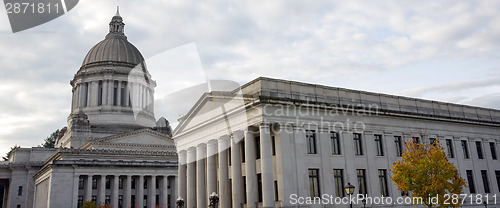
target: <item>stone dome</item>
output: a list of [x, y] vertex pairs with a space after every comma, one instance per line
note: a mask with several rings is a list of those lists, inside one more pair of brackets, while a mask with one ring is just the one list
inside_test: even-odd
[[82, 68], [85, 67], [103, 65], [122, 65], [134, 67], [139, 64], [143, 63], [144, 59], [142, 55], [138, 49], [132, 44], [128, 42], [127, 38], [124, 33], [124, 24], [121, 16], [118, 13], [114, 16], [109, 24], [109, 32], [104, 39], [91, 48], [85, 57], [82, 64]]

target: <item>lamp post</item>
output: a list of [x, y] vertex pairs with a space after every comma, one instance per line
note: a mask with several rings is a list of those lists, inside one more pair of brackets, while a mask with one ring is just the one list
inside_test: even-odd
[[485, 207], [486, 208], [487, 208], [487, 204], [489, 204], [485, 201], [484, 200], [483, 204]]
[[[344, 187], [344, 189], [347, 195], [351, 196], [354, 192], [355, 188], [355, 186], [354, 186], [349, 183], [348, 184], [348, 185]], [[350, 208], [352, 208], [352, 204], [350, 199], [349, 202], [350, 200]]]
[[219, 200], [218, 194], [214, 192], [212, 192], [209, 197], [209, 204], [210, 202], [209, 206], [212, 208], [216, 208], [217, 206], [217, 204]]
[[362, 200], [363, 208], [366, 208], [366, 199], [364, 199]]
[[184, 205], [184, 199], [181, 197], [179, 197], [176, 201], [177, 208], [182, 208]]

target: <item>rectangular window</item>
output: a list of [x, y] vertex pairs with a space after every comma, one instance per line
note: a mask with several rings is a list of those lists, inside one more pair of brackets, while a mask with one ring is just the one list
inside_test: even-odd
[[364, 169], [357, 169], [357, 177], [359, 190], [359, 194], [363, 194], [363, 195], [367, 194], [366, 181], [366, 170]]
[[242, 194], [243, 198], [243, 203], [245, 204], [247, 203], [247, 199], [246, 192], [247, 188], [245, 187], [247, 187], [246, 182], [246, 176], [242, 176], [243, 189], [244, 193]]
[[379, 175], [380, 191], [382, 195], [383, 196], [387, 196], [389, 195], [388, 191], [387, 180], [387, 173], [386, 169], [379, 169], [378, 171]]
[[119, 189], [123, 189], [123, 179], [125, 179], [120, 177], [118, 181], [119, 184], [118, 185]]
[[319, 169], [310, 169], [308, 170], [309, 174], [309, 179], [310, 193], [310, 197], [320, 197], [319, 177]]
[[262, 202], [263, 197], [262, 194], [263, 194], [262, 191], [262, 174], [258, 173], [260, 174], [257, 174], [258, 190], [258, 202]]
[[461, 140], [461, 143], [464, 156], [465, 159], [469, 159], [470, 157], [469, 155], [468, 144], [466, 140]]
[[315, 131], [313, 130], [306, 130], [306, 134], [307, 146], [308, 147], [307, 152], [309, 154], [317, 154], [316, 148], [316, 144]]
[[117, 96], [118, 90], [118, 82], [116, 81], [114, 82], [113, 97], [113, 104], [115, 107], [118, 103], [117, 104], [118, 94]]
[[131, 207], [136, 207], [135, 204], [136, 206], [135, 199], [135, 195], [131, 195]]
[[274, 201], [279, 201], [278, 186], [278, 182], [276, 181], [274, 181]]
[[362, 146], [361, 138], [361, 134], [357, 133], [354, 133], [353, 136], [354, 141], [355, 155], [363, 155]]
[[19, 186], [18, 189], [18, 196], [22, 196], [23, 186]]
[[376, 152], [377, 156], [384, 156], [383, 146], [382, 135], [375, 135]]
[[105, 204], [110, 204], [110, 195], [105, 195]]
[[109, 185], [111, 185], [111, 181], [109, 177], [106, 177], [105, 180], [105, 187], [106, 189], [110, 189], [111, 186]]
[[84, 178], [80, 176], [79, 178], [78, 187], [80, 189], [84, 189]]
[[481, 174], [483, 183], [484, 191], [486, 193], [490, 193], [489, 181], [488, 178], [487, 174], [487, 170], [481, 170]]
[[96, 177], [92, 177], [92, 189], [97, 189], [97, 178]]
[[466, 170], [468, 184], [470, 192], [471, 193], [476, 193], [474, 181], [473, 174], [472, 170]]
[[341, 155], [340, 143], [339, 134], [336, 132], [330, 132], [331, 143], [332, 147], [332, 155]]
[[481, 141], [477, 141], [475, 142], [478, 156], [479, 159], [483, 159], [483, 157], [484, 159], [481, 145]]
[[500, 171], [496, 170], [495, 172], [497, 184], [497, 187], [500, 191]]
[[144, 208], [147, 208], [147, 205], [148, 199], [147, 195], [143, 195], [143, 202]]
[[228, 165], [231, 166], [232, 162], [231, 158], [232, 160], [231, 153], [231, 148], [228, 148], [227, 155], [228, 153], [227, 159], [228, 157]]
[[255, 139], [255, 149], [256, 159], [260, 159], [261, 158], [260, 143], [260, 136], [256, 136]]
[[78, 196], [77, 208], [82, 208], [83, 204], [83, 196]]
[[136, 181], [135, 178], [131, 178], [131, 189], [135, 189], [136, 185]]
[[334, 169], [334, 182], [336, 193], [336, 197], [341, 197], [341, 198], [345, 196], [344, 193], [344, 186], [343, 173], [343, 169]]
[[144, 182], [143, 187], [144, 189], [148, 189], [148, 179], [146, 178], [144, 178]]
[[99, 81], [98, 88], [98, 106], [101, 106], [102, 105], [103, 97], [103, 85], [102, 81]]
[[450, 158], [454, 158], [453, 143], [452, 145], [453, 140], [451, 139], [446, 139], [447, 152], [447, 156]]
[[271, 136], [271, 145], [272, 155], [275, 156], [276, 154], [276, 149], [275, 140], [275, 136]]
[[96, 202], [97, 202], [97, 195], [92, 195], [91, 200], [91, 201]]
[[21, 208], [21, 205], [17, 205], [16, 208]]
[[489, 145], [490, 145], [490, 149], [492, 157], [493, 160], [497, 160], [496, 148], [495, 143], [496, 142], [490, 142]]
[[420, 138], [418, 137], [412, 137], [412, 139], [413, 143], [418, 144], [420, 143]]
[[430, 139], [430, 144], [435, 146], [436, 144], [437, 146], [437, 139], [435, 138], [430, 138], [429, 141]]
[[118, 198], [118, 208], [122, 208], [123, 206], [123, 195], [119, 195]]
[[401, 157], [403, 153], [403, 146], [401, 136], [394, 136], [394, 140], [396, 148], [396, 153], [398, 157]]

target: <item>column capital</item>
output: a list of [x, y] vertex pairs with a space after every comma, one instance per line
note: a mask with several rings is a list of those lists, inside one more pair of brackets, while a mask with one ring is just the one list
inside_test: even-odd
[[225, 150], [229, 148], [230, 146], [230, 136], [228, 135], [225, 135], [221, 136], [218, 140], [218, 151], [220, 152]]

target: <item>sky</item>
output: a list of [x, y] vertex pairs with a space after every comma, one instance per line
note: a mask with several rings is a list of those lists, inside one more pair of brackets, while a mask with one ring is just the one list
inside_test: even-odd
[[[143, 0], [139, 1], [111, 0], [84, 0], [62, 16], [45, 24], [13, 34], [5, 10], [0, 10], [0, 155], [4, 155], [12, 146], [30, 147], [39, 145], [54, 131], [66, 125], [71, 103], [71, 87], [69, 83], [79, 68], [86, 53], [107, 34], [109, 22], [119, 4], [128, 40], [138, 48], [146, 59], [149, 71], [158, 85], [155, 90], [155, 98], [160, 100], [181, 90], [212, 80], [229, 80], [241, 85], [261, 76], [374, 92], [500, 109], [500, 1], [466, 1], [454, 0], [432, 1], [356, 1], [310, 0], [237, 1], [219, 0], [208, 1], [180, 0]], [[155, 109], [156, 118], [163, 116], [175, 125], [175, 120], [187, 111], [158, 102]]]

